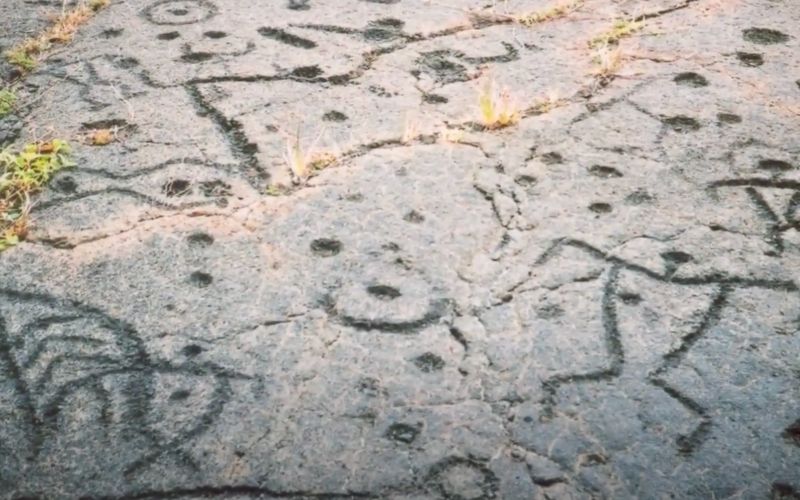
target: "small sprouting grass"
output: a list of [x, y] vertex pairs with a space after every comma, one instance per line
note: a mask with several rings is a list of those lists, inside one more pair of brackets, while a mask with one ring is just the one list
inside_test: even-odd
[[559, 97], [555, 92], [542, 97], [535, 100], [533, 104], [526, 114], [539, 115], [547, 113], [568, 103], [568, 101]]
[[606, 82], [613, 78], [621, 67], [622, 61], [622, 55], [619, 47], [612, 48], [609, 44], [605, 44], [597, 48], [593, 60], [595, 66], [592, 72], [593, 76], [602, 82]]
[[294, 182], [300, 184], [309, 178], [315, 172], [324, 169], [337, 161], [337, 156], [330, 152], [324, 152], [316, 151], [316, 145], [322, 136], [322, 131], [317, 137], [309, 148], [305, 149], [302, 144], [299, 128], [293, 136], [288, 137], [286, 143], [286, 151], [284, 159], [294, 177]]
[[440, 131], [438, 135], [439, 142], [443, 144], [458, 144], [464, 142], [465, 134], [464, 130], [458, 128], [452, 129], [442, 124]]
[[633, 33], [642, 29], [644, 25], [644, 23], [640, 21], [636, 21], [628, 19], [618, 19], [613, 24], [611, 29], [592, 39], [589, 43], [590, 47], [595, 48], [607, 45], [614, 45], [618, 43], [620, 39], [631, 36]]
[[578, 9], [583, 5], [584, 0], [568, 0], [541, 11], [533, 12], [527, 14], [515, 16], [516, 22], [526, 26], [531, 26], [564, 17]]
[[95, 13], [109, 5], [111, 0], [88, 0], [81, 3], [72, 9], [61, 14], [50, 27], [37, 36], [25, 40], [14, 46], [3, 54], [8, 62], [24, 72], [32, 71], [36, 67], [39, 57], [54, 45], [59, 44], [65, 44], [71, 41], [78, 28], [89, 20]]
[[0, 251], [15, 245], [24, 238], [27, 233], [29, 215], [32, 205], [32, 196], [43, 188], [56, 172], [75, 165], [70, 160], [70, 147], [64, 140], [55, 140], [25, 145], [20, 152], [14, 153], [7, 149], [0, 152]]
[[487, 129], [497, 129], [507, 127], [516, 123], [519, 119], [519, 111], [506, 90], [497, 91], [495, 83], [492, 79], [487, 79], [481, 87], [479, 95], [479, 107], [483, 126]]
[[10, 114], [13, 110], [16, 104], [18, 98], [15, 92], [10, 89], [0, 89], [0, 119]]

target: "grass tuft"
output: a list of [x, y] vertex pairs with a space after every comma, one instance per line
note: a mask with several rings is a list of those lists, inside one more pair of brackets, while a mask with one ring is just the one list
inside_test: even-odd
[[322, 131], [317, 137], [312, 145], [306, 150], [302, 145], [299, 128], [298, 127], [297, 133], [287, 139], [286, 144], [285, 162], [294, 176], [294, 182], [298, 184], [302, 183], [314, 174], [314, 172], [321, 170], [331, 165], [336, 162], [337, 157], [334, 153], [316, 151], [316, 144], [322, 136]]
[[622, 63], [622, 55], [619, 47], [612, 47], [607, 44], [597, 47], [593, 60], [595, 67], [592, 73], [599, 81], [604, 83], [610, 81], [616, 75], [620, 68]]
[[583, 5], [584, 0], [567, 0], [566, 2], [562, 2], [544, 10], [516, 16], [515, 17], [516, 22], [529, 27], [534, 25], [564, 17], [578, 9]]
[[51, 26], [37, 36], [24, 40], [5, 52], [6, 60], [23, 72], [32, 71], [36, 67], [39, 57], [54, 45], [59, 44], [65, 44], [71, 41], [79, 27], [84, 24], [97, 12], [110, 4], [110, 0], [88, 0], [81, 3], [72, 9], [61, 14]]
[[0, 89], [0, 119], [6, 116], [12, 112], [14, 108], [18, 98], [16, 94], [12, 90], [8, 89]]
[[479, 99], [479, 107], [483, 126], [487, 129], [497, 129], [507, 127], [516, 123], [519, 119], [519, 111], [516, 106], [512, 101], [509, 93], [505, 90], [497, 91], [495, 83], [492, 79], [487, 79], [480, 90]]
[[7, 149], [0, 152], [0, 252], [20, 242], [27, 234], [29, 216], [32, 205], [32, 196], [43, 188], [57, 171], [74, 165], [69, 158], [70, 152], [69, 146], [64, 140], [55, 140], [25, 145], [20, 152], [14, 153]]
[[620, 39], [631, 36], [635, 32], [640, 30], [644, 27], [644, 22], [623, 19], [619, 19], [614, 22], [611, 29], [592, 39], [589, 43], [591, 48], [595, 48], [610, 45], [614, 45], [618, 43]]

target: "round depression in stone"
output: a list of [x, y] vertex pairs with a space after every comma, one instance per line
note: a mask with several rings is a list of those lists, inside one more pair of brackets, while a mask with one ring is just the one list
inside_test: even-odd
[[213, 3], [203, 0], [162, 0], [147, 7], [143, 12], [144, 17], [152, 23], [160, 25], [181, 25], [197, 23], [204, 21], [216, 15], [217, 9]]

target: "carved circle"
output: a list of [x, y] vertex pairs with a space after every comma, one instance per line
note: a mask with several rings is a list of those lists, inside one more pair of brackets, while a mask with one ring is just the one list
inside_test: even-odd
[[217, 14], [217, 9], [215, 5], [205, 0], [161, 0], [154, 3], [145, 9], [142, 14], [149, 21], [158, 25], [181, 25], [198, 23], [209, 19]]

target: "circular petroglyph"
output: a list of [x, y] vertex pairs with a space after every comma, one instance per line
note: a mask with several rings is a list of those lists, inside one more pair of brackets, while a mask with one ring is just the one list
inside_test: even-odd
[[155, 24], [162, 25], [180, 25], [197, 23], [209, 19], [217, 14], [217, 9], [215, 5], [205, 0], [161, 0], [154, 3], [145, 9], [142, 14], [146, 19]]

